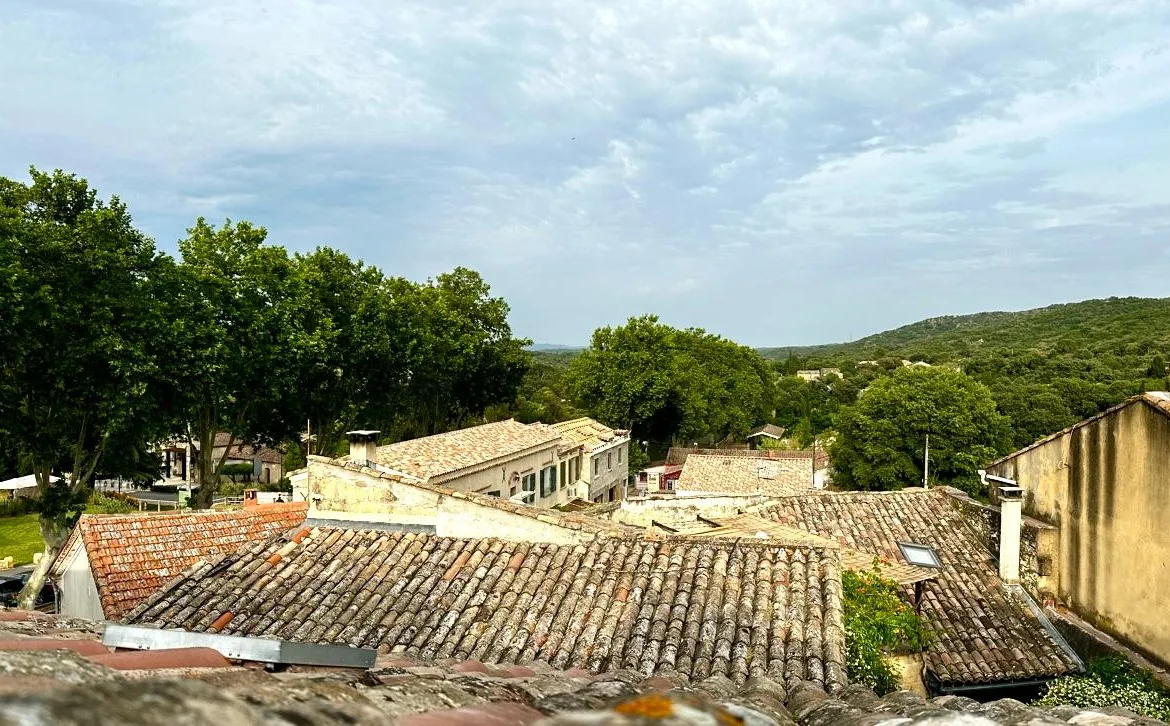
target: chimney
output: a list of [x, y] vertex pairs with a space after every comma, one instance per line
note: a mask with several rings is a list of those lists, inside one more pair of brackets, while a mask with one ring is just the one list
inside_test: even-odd
[[999, 576], [1006, 583], [1018, 583], [1020, 564], [1020, 541], [1022, 522], [1022, 496], [1024, 490], [1011, 480], [1007, 480], [1010, 484], [1004, 483], [999, 486], [1000, 518], [999, 561]]
[[377, 438], [381, 431], [375, 430], [356, 430], [345, 432], [349, 442], [349, 457], [350, 461], [363, 465], [373, 466], [376, 461]]

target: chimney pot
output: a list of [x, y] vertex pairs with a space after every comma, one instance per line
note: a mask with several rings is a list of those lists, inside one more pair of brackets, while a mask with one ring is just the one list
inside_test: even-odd
[[354, 430], [346, 433], [349, 443], [349, 457], [350, 461], [363, 465], [373, 466], [376, 461], [376, 453], [377, 441], [380, 431], [376, 430]]

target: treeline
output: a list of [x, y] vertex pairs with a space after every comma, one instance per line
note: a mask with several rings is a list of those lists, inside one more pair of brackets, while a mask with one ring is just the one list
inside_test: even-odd
[[[513, 401], [529, 363], [525, 340], [514, 339], [507, 320], [508, 307], [475, 272], [459, 268], [421, 284], [391, 276], [326, 246], [298, 255], [268, 241], [265, 229], [244, 221], [215, 226], [198, 219], [181, 242], [177, 259], [163, 253], [133, 224], [128, 208], [116, 197], [102, 199], [84, 180], [68, 174], [33, 171], [29, 182], [0, 178], [0, 446], [3, 475], [34, 473], [41, 488], [42, 526], [51, 549], [59, 545], [94, 476], [155, 477], [158, 464], [151, 445], [172, 436], [190, 436], [199, 445], [202, 477], [196, 503], [206, 507], [215, 493], [223, 461], [211, 460], [216, 434], [229, 434], [233, 443], [296, 443], [308, 424], [313, 429], [313, 451], [336, 453], [345, 429], [373, 427], [394, 438], [434, 433], [481, 420], [488, 408]], [[65, 482], [50, 486], [50, 474], [67, 476]]]

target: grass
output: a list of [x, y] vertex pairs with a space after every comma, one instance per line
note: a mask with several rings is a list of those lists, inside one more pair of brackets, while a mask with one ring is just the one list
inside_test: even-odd
[[44, 548], [44, 542], [41, 537], [38, 521], [38, 515], [34, 513], [15, 517], [0, 518], [0, 558], [13, 556], [15, 565], [31, 564], [35, 553], [42, 552]]

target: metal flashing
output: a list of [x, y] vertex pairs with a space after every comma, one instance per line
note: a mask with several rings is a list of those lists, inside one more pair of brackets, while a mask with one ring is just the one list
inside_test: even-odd
[[215, 650], [228, 659], [281, 664], [339, 667], [368, 669], [374, 666], [377, 653], [375, 649], [336, 645], [328, 645], [261, 638], [234, 636], [178, 630], [168, 630], [116, 624], [107, 625], [101, 643], [110, 647], [140, 650], [153, 650], [200, 647]]

